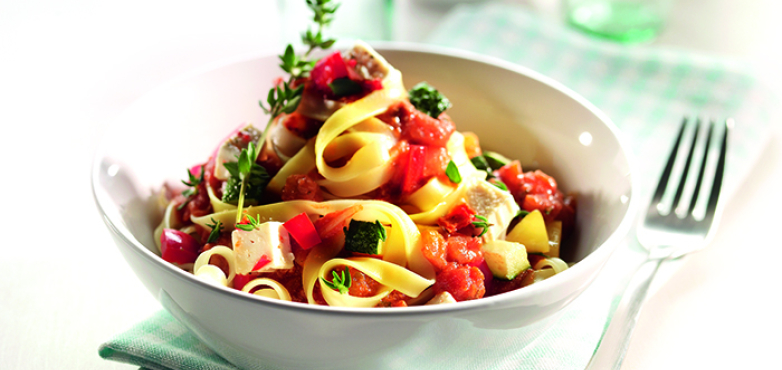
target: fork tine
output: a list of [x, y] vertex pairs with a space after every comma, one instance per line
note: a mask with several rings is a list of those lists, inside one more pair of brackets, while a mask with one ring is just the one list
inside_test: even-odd
[[714, 217], [723, 179], [725, 167], [725, 162], [727, 150], [727, 141], [729, 132], [733, 123], [733, 119], [727, 119], [724, 126], [724, 130], [722, 138], [721, 148], [713, 183], [706, 211], [705, 219], [710, 220]]
[[686, 116], [682, 121], [681, 127], [678, 135], [670, 154], [664, 170], [662, 174], [651, 202], [655, 206], [659, 203], [663, 196], [674, 164], [687, 122]]
[[699, 133], [701, 121], [700, 118], [697, 118], [692, 140], [690, 147], [683, 170], [672, 204], [671, 209], [674, 210], [677, 208], [684, 190], [692, 160]]
[[695, 187], [693, 191], [691, 200], [688, 208], [687, 215], [691, 214], [696, 206], [697, 201], [699, 197], [700, 189], [701, 188], [705, 170], [707, 164], [708, 154], [714, 129], [714, 122], [712, 119], [709, 124], [709, 128], [704, 146], [703, 152], [703, 156], [697, 179]]

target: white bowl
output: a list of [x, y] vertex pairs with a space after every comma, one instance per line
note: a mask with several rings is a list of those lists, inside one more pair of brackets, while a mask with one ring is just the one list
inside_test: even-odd
[[[205, 344], [230, 361], [244, 368], [379, 368], [407, 363], [421, 365], [438, 361], [456, 349], [462, 355], [487, 353], [478, 347], [494, 346], [491, 353], [501, 355], [520, 349], [554, 321], [550, 318], [589, 287], [629, 227], [636, 203], [628, 153], [609, 119], [584, 99], [558, 83], [525, 68], [499, 60], [461, 51], [395, 43], [375, 44], [389, 62], [401, 71], [408, 87], [424, 79], [444, 93], [455, 105], [449, 112], [460, 131], [478, 132], [483, 147], [520, 159], [525, 169], [539, 168], [554, 176], [562, 189], [579, 193], [575, 250], [571, 254], [575, 266], [547, 280], [513, 292], [457, 304], [388, 309], [355, 309], [315, 306], [271, 300], [208, 284], [160, 259], [151, 236], [159, 218], [151, 195], [165, 180], [178, 181], [189, 166], [206, 158], [218, 141], [241, 122], [266, 122], [257, 100], [264, 98], [274, 78], [281, 75], [276, 55], [246, 59], [188, 75], [148, 93], [129, 108], [111, 126], [98, 149], [91, 176], [96, 203], [122, 254], [149, 291], [180, 321], [203, 340]], [[452, 347], [445, 338], [465, 338], [476, 345]]]

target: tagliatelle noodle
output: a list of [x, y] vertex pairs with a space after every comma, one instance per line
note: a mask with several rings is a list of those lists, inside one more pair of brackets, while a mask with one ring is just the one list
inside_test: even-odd
[[554, 257], [549, 257], [539, 260], [533, 267], [534, 270], [541, 270], [551, 268], [554, 272], [556, 274], [568, 269], [568, 264], [561, 259]]
[[249, 292], [253, 289], [260, 286], [267, 286], [272, 289], [261, 289], [252, 293], [254, 294], [270, 298], [288, 301], [291, 301], [291, 297], [287, 289], [281, 284], [273, 279], [265, 278], [256, 278], [247, 283], [242, 289], [243, 292]]
[[[229, 286], [232, 282], [236, 274], [236, 258], [233, 250], [224, 246], [215, 246], [208, 250], [200, 253], [193, 266], [193, 274], [209, 282], [218, 284], [224, 286]], [[213, 255], [219, 255], [223, 257], [228, 264], [229, 273], [227, 277], [224, 272], [218, 267], [208, 263]]]
[[556, 273], [553, 269], [547, 268], [548, 269], [534, 270], [533, 281], [536, 283], [542, 281], [551, 277], [555, 275]]
[[[433, 284], [434, 280], [426, 279], [398, 265], [370, 257], [356, 257], [346, 259], [338, 258], [330, 259], [320, 267], [318, 275], [321, 291], [325, 300], [330, 306], [353, 307], [374, 307], [393, 290], [397, 290], [410, 297], [416, 297]], [[350, 266], [362, 272], [371, 278], [381, 283], [383, 287], [376, 295], [369, 297], [355, 297], [348, 294], [343, 294], [328, 287], [320, 278], [331, 278], [331, 271], [340, 266]]]
[[318, 183], [334, 195], [345, 197], [350, 197], [359, 195], [375, 189], [383, 184], [390, 178], [392, 169], [389, 151], [394, 144], [393, 140], [387, 140], [386, 136], [369, 133], [356, 133], [357, 137], [366, 142], [357, 150], [344, 166], [338, 167], [332, 167], [328, 165], [324, 153], [331, 144], [335, 140], [347, 130], [362, 122], [386, 111], [390, 105], [402, 99], [407, 95], [402, 82], [401, 73], [395, 69], [390, 69], [383, 81], [383, 88], [372, 92], [363, 98], [358, 100], [339, 109], [325, 121], [316, 138], [315, 147], [315, 161], [318, 172], [325, 178]]

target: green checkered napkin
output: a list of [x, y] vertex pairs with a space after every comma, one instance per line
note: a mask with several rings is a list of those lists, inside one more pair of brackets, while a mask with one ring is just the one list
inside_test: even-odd
[[[428, 39], [430, 43], [469, 50], [501, 58], [530, 68], [557, 80], [584, 96], [607, 114], [619, 128], [634, 152], [642, 181], [642, 200], [650, 193], [683, 115], [697, 114], [718, 119], [735, 118], [736, 124], [730, 140], [730, 151], [724, 188], [728, 196], [736, 190], [765, 146], [770, 124], [780, 117], [775, 96], [733, 64], [700, 56], [652, 49], [642, 46], [622, 46], [588, 38], [558, 24], [539, 19], [521, 9], [508, 5], [482, 4], [460, 6], [450, 13]], [[466, 357], [458, 348], [476, 344], [456, 330], [450, 341], [438, 344], [452, 347], [450, 358], [431, 364], [433, 369], [584, 369], [619, 298], [615, 281], [622, 281], [643, 259], [644, 253], [630, 235], [624, 246], [615, 253], [602, 276], [584, 293], [555, 318], [549, 328], [528, 345], [515, 348], [511, 340], [506, 348], [487, 349], [484, 357]], [[103, 358], [124, 362], [152, 369], [231, 369], [235, 368], [206, 347], [166, 312], [161, 312], [103, 344], [99, 352]], [[398, 351], [406, 356], [385, 355], [383, 361], [393, 368], [422, 368], [419, 359], [427, 357], [424, 348], [428, 344], [413, 341]], [[519, 331], [519, 339], [534, 337], [534, 333]], [[670, 264], [668, 272], [676, 268], [676, 264]]]

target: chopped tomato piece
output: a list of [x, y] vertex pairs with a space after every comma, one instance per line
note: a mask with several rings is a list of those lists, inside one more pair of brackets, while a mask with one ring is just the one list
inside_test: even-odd
[[362, 82], [362, 86], [364, 90], [369, 92], [377, 90], [381, 90], [383, 88], [381, 79], [374, 79], [372, 80], [363, 80]]
[[445, 269], [437, 274], [435, 283], [433, 289], [436, 294], [446, 291], [450, 293], [456, 301], [460, 301], [471, 300], [481, 298], [485, 295], [484, 276], [478, 267], [470, 266], [460, 266], [456, 264], [449, 264]]
[[410, 145], [408, 150], [405, 155], [406, 159], [404, 177], [402, 184], [401, 191], [406, 194], [412, 193], [420, 187], [423, 177], [426, 151], [424, 146], [416, 145]]
[[425, 156], [423, 172], [423, 177], [425, 181], [432, 177], [444, 174], [450, 158], [448, 156], [446, 148], [441, 147], [425, 146]]
[[461, 235], [453, 235], [447, 238], [447, 252], [448, 260], [463, 265], [467, 264], [475, 266], [484, 260], [481, 251], [481, 243], [479, 238]]
[[446, 259], [447, 247], [445, 239], [437, 229], [433, 227], [431, 228], [421, 228], [421, 235], [422, 251], [425, 258], [432, 264], [436, 271], [439, 271], [445, 268], [448, 262]]
[[323, 92], [331, 93], [331, 88], [328, 86], [335, 80], [341, 78], [348, 77], [348, 68], [339, 51], [337, 51], [319, 60], [315, 65], [310, 73], [310, 78], [317, 88]]
[[320, 121], [304, 116], [297, 112], [293, 112], [283, 118], [283, 123], [288, 130], [294, 133], [298, 136], [305, 139], [309, 139], [313, 137], [317, 134], [322, 123]]
[[433, 118], [424, 113], [412, 108], [408, 115], [402, 119], [402, 136], [415, 144], [445, 147], [451, 135], [455, 130], [455, 125], [446, 114], [442, 113], [438, 119]]
[[309, 249], [316, 245], [321, 243], [321, 240], [314, 225], [306, 213], [301, 213], [282, 224], [288, 232], [302, 249]]
[[522, 204], [526, 195], [524, 188], [524, 174], [520, 163], [518, 160], [514, 160], [494, 172], [494, 175], [500, 179], [506, 186], [518, 204]]
[[387, 111], [377, 116], [377, 118], [393, 127], [401, 130], [402, 138], [413, 144], [440, 147], [445, 147], [451, 135], [455, 130], [455, 126], [448, 115], [444, 113], [437, 118], [433, 118], [418, 110], [408, 100], [403, 100], [396, 104], [389, 107]]
[[320, 187], [315, 180], [308, 175], [300, 174], [293, 174], [287, 178], [282, 190], [281, 198], [283, 201], [298, 200], [303, 200], [322, 201], [323, 199]]
[[352, 267], [348, 267], [351, 279], [351, 285], [349, 289], [349, 293], [351, 296], [362, 297], [367, 297], [375, 295], [382, 286], [381, 284], [359, 270]]
[[554, 220], [560, 212], [563, 206], [564, 195], [557, 189], [556, 181], [551, 177], [539, 170], [524, 173], [523, 180], [523, 188], [526, 195], [521, 205], [523, 209], [530, 212], [534, 210], [538, 210], [543, 214], [546, 221]]
[[467, 204], [463, 203], [456, 206], [445, 216], [438, 219], [438, 224], [451, 234], [463, 228], [471, 225], [472, 221], [474, 221], [474, 216], [476, 212], [470, 208]]
[[343, 227], [345, 227], [350, 219], [357, 213], [363, 209], [363, 205], [357, 204], [342, 210], [329, 213], [318, 219], [313, 223], [319, 235], [322, 240], [328, 239], [337, 235], [343, 231]]

